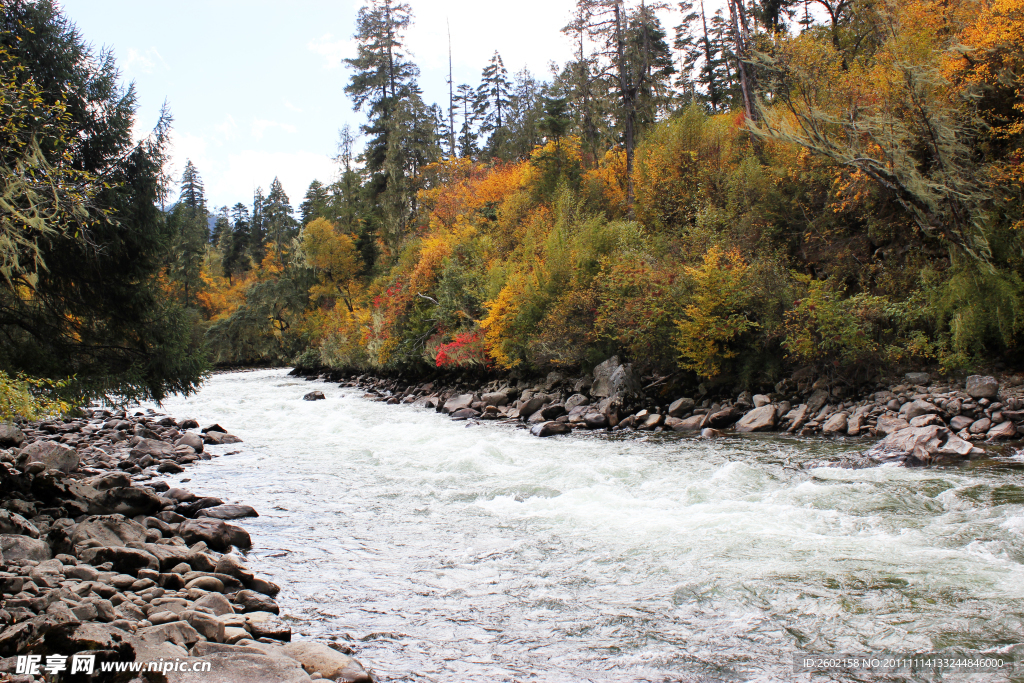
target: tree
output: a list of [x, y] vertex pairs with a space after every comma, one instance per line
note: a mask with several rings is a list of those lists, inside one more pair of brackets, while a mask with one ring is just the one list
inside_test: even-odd
[[195, 298], [201, 285], [201, 269], [209, 237], [208, 216], [203, 184], [198, 171], [188, 159], [181, 180], [181, 191], [178, 202], [172, 209], [169, 219], [175, 233], [173, 245], [170, 254], [170, 276], [181, 292], [181, 303], [187, 307], [195, 306]]
[[[21, 84], [34, 83], [43, 106], [62, 109], [67, 133], [66, 141], [52, 135], [39, 150], [48, 165], [73, 171], [80, 178], [95, 176], [98, 181], [77, 213], [88, 230], [61, 230], [51, 217], [50, 224], [56, 232], [40, 235], [37, 243], [44, 268], [0, 287], [0, 369], [43, 377], [75, 376], [67, 390], [78, 396], [106, 395], [130, 400], [162, 398], [171, 392], [192, 392], [202, 379], [207, 364], [191, 328], [192, 315], [160, 295], [156, 280], [174, 236], [159, 207], [164, 186], [163, 168], [171, 118], [165, 107], [152, 134], [134, 143], [136, 99], [134, 87], [121, 88], [116, 64], [110, 52], [93, 53], [76, 29], [50, 1], [3, 3], [0, 45], [9, 57], [2, 68]], [[74, 189], [70, 182], [60, 189]]]
[[360, 269], [359, 257], [352, 236], [338, 231], [334, 223], [319, 217], [307, 225], [302, 232], [300, 243], [305, 264], [312, 269], [319, 280], [319, 284], [311, 290], [310, 295], [315, 300], [324, 300], [327, 308], [333, 307], [335, 300], [340, 299], [344, 302], [349, 312], [353, 312], [353, 288]]
[[459, 108], [462, 122], [458, 132], [457, 141], [457, 148], [459, 156], [466, 158], [474, 158], [478, 152], [476, 128], [479, 116], [478, 101], [476, 94], [468, 84], [458, 85], [455, 103]]
[[316, 218], [324, 218], [329, 217], [330, 207], [329, 209], [330, 197], [329, 190], [319, 180], [313, 180], [308, 188], [303, 201], [300, 207], [301, 225], [306, 225]]
[[252, 215], [249, 230], [250, 242], [247, 249], [250, 256], [256, 264], [262, 262], [266, 252], [267, 231], [264, 210], [265, 198], [261, 187], [257, 187], [254, 193]]
[[283, 257], [289, 246], [298, 233], [298, 225], [294, 217], [294, 212], [289, 199], [277, 177], [275, 177], [270, 186], [270, 190], [262, 204], [261, 211], [267, 238], [276, 248], [279, 258]]
[[508, 111], [512, 85], [508, 78], [508, 73], [499, 53], [495, 51], [487, 66], [482, 71], [481, 82], [477, 89], [477, 104], [480, 115], [480, 132], [489, 135], [487, 145], [488, 155], [495, 156], [494, 151], [501, 147], [502, 140], [506, 133], [505, 128], [508, 117]]
[[227, 240], [221, 240], [226, 242], [222, 248], [224, 254], [222, 263], [224, 270], [224, 274], [230, 281], [233, 276], [247, 271], [250, 266], [248, 254], [251, 242], [250, 227], [250, 217], [248, 207], [239, 202], [234, 205], [231, 210], [231, 229]]

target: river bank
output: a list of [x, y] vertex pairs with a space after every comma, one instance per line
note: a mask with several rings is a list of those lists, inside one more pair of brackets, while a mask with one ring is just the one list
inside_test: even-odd
[[[927, 372], [907, 373], [900, 382], [881, 384], [859, 394], [802, 370], [777, 384], [770, 394], [741, 393], [736, 396], [678, 396], [653, 382], [645, 385], [631, 367], [613, 356], [582, 376], [570, 377], [555, 371], [543, 378], [499, 378], [480, 384], [463, 381], [416, 382], [354, 373], [334, 373], [296, 368], [291, 373], [359, 389], [367, 399], [432, 408], [457, 420], [495, 420], [528, 426], [533, 435], [543, 437], [578, 431], [693, 432], [710, 439], [728, 433], [776, 432], [807, 437], [856, 437], [881, 440], [859, 457], [846, 457], [835, 464], [854, 468], [887, 463], [911, 466], [948, 465], [985, 456], [987, 445], [1019, 442], [1024, 436], [1024, 378], [974, 375], [962, 379], [934, 378]], [[322, 398], [323, 394], [311, 391], [306, 400]]]
[[[189, 682], [209, 679], [274, 683], [326, 679], [356, 683], [373, 680], [345, 646], [303, 640], [292, 642], [292, 630], [274, 598], [282, 589], [247, 566], [243, 553], [253, 545], [241, 522], [258, 516], [256, 509], [210, 496], [199, 496], [161, 480], [161, 476], [185, 474], [186, 468], [238, 452], [225, 450], [242, 441], [215, 423], [200, 430], [196, 420], [179, 420], [151, 409], [132, 413], [90, 407], [83, 418], [0, 426], [0, 589], [4, 594], [0, 617], [0, 675], [13, 682], [42, 680], [41, 673], [60, 674], [65, 681], [110, 681]], [[160, 663], [137, 679], [130, 669], [114, 674], [101, 668], [111, 663]], [[88, 668], [72, 671], [76, 654], [88, 656]], [[38, 674], [25, 673], [25, 663], [34, 655]]]

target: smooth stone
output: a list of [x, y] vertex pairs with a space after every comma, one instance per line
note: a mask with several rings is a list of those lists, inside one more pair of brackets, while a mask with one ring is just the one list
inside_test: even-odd
[[736, 423], [735, 427], [736, 431], [746, 433], [750, 432], [765, 431], [774, 428], [776, 421], [776, 411], [774, 406], [768, 404], [756, 408], [745, 415]]

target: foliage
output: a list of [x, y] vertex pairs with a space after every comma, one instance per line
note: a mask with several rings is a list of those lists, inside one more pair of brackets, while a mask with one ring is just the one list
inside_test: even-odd
[[37, 420], [52, 416], [62, 415], [70, 411], [75, 404], [59, 397], [60, 393], [69, 387], [70, 382], [66, 380], [57, 381], [32, 378], [19, 374], [13, 378], [0, 369], [0, 421], [10, 422], [17, 418], [28, 420]]

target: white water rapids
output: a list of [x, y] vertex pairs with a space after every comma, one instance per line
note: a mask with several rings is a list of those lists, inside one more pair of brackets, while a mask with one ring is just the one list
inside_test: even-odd
[[[793, 672], [793, 653], [917, 652], [955, 648], [995, 650], [1024, 641], [1024, 472], [1013, 461], [961, 469], [799, 469], [800, 462], [867, 447], [868, 442], [809, 441], [771, 436], [736, 436], [710, 441], [674, 434], [639, 436], [585, 434], [539, 439], [509, 425], [455, 423], [433, 411], [364, 400], [360, 391], [286, 376], [286, 369], [214, 375], [197, 395], [168, 399], [161, 408], [175, 417], [219, 423], [245, 443], [211, 449], [224, 455], [165, 479], [195, 492], [255, 506], [261, 517], [242, 521], [253, 537], [250, 565], [284, 587], [278, 599], [297, 636], [351, 640], [357, 656], [382, 681], [586, 681], [811, 680]], [[323, 390], [328, 400], [306, 402], [303, 393]]]

